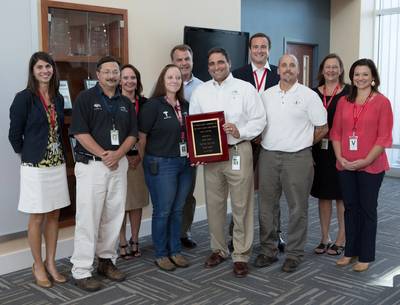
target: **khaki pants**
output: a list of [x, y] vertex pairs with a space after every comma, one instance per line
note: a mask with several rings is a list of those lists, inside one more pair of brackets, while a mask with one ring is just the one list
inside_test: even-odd
[[[226, 220], [228, 191], [230, 193], [231, 201], [232, 213], [234, 224], [233, 237], [234, 251], [231, 258], [234, 262], [238, 261], [247, 262], [250, 258], [254, 232], [254, 222], [253, 218], [254, 202], [254, 190], [252, 159], [252, 150], [249, 142], [243, 142], [236, 146], [237, 150], [233, 147], [229, 149], [230, 161], [212, 163], [205, 165], [205, 177], [207, 213], [211, 243], [211, 248], [213, 252], [219, 252], [225, 257], [229, 255], [224, 232]], [[232, 156], [237, 153], [240, 157], [240, 170], [232, 170]]]
[[74, 243], [74, 250], [71, 260], [73, 266], [71, 271], [74, 279], [79, 279], [90, 277], [93, 270], [93, 263], [95, 255], [102, 258], [107, 258], [111, 259], [115, 262], [117, 256], [116, 249], [116, 245], [125, 212], [125, 204], [127, 188], [127, 175], [128, 163], [126, 158], [122, 158], [117, 169], [113, 171], [109, 170], [101, 161], [91, 161], [87, 164], [77, 162], [75, 166], [76, 184], [76, 221]]
[[308, 200], [312, 184], [314, 172], [311, 150], [311, 148], [307, 148], [297, 152], [292, 153], [273, 151], [269, 151], [262, 149], [259, 162], [260, 171], [259, 208], [260, 238], [261, 253], [269, 256], [273, 256], [277, 255], [276, 241], [277, 237], [276, 235], [279, 213], [279, 202], [283, 190], [287, 200], [289, 213], [288, 226], [288, 239], [286, 249], [287, 257], [297, 260], [301, 260], [304, 254], [304, 248], [307, 236], [308, 216]]

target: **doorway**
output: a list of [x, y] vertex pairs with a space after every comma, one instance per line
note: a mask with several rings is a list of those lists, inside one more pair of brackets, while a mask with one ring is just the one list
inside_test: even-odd
[[299, 69], [300, 71], [298, 81], [302, 84], [308, 87], [313, 87], [313, 77], [315, 77], [313, 70], [316, 65], [314, 65], [314, 61], [317, 57], [316, 56], [316, 49], [317, 45], [313, 44], [302, 43], [296, 42], [292, 42], [286, 41], [286, 48], [285, 53], [293, 54], [298, 59], [299, 65]]

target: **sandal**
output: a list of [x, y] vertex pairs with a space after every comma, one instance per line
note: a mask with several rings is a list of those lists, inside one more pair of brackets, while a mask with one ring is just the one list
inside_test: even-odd
[[344, 246], [340, 246], [335, 244], [332, 244], [327, 250], [327, 254], [330, 255], [337, 256], [342, 254], [345, 248]]
[[330, 246], [331, 244], [329, 243], [325, 244], [321, 242], [314, 250], [314, 253], [317, 254], [324, 254]]
[[140, 257], [142, 254], [139, 248], [139, 242], [136, 242], [132, 240], [132, 237], [129, 241], [129, 243], [131, 250], [131, 255], [134, 257]]
[[128, 245], [126, 244], [124, 245], [119, 245], [119, 257], [125, 260], [129, 260], [135, 257], [133, 256], [135, 255], [130, 254], [128, 251]]

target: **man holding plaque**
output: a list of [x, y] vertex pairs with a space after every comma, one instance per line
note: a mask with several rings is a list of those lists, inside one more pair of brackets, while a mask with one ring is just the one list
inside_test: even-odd
[[[170, 55], [172, 63], [176, 65], [181, 71], [183, 79], [184, 91], [184, 96], [187, 101], [190, 100], [193, 90], [199, 85], [204, 82], [194, 76], [192, 72], [193, 66], [193, 52], [189, 45], [183, 44], [174, 47], [171, 51]], [[181, 234], [181, 242], [184, 247], [191, 249], [197, 246], [196, 242], [192, 239], [191, 228], [193, 222], [196, 206], [196, 199], [194, 195], [195, 186], [196, 182], [197, 170], [193, 170], [192, 185], [189, 193], [187, 197], [183, 208], [183, 212]]]
[[231, 65], [228, 53], [222, 48], [213, 48], [208, 53], [208, 69], [212, 79], [198, 87], [193, 93], [190, 103], [189, 114], [195, 114], [224, 111], [226, 122], [223, 126], [223, 130], [227, 135], [229, 150], [229, 160], [213, 163], [205, 164], [205, 180], [207, 211], [212, 253], [205, 262], [205, 267], [210, 268], [222, 263], [229, 255], [224, 232], [227, 208], [227, 197], [230, 192], [232, 212], [234, 223], [233, 237], [234, 251], [232, 255], [234, 275], [238, 277], [245, 277], [248, 273], [248, 261], [250, 257], [253, 239], [253, 215], [254, 203], [252, 159], [252, 151], [250, 141], [262, 132], [266, 124], [265, 112], [259, 96], [252, 85], [244, 81], [233, 78], [230, 72]]
[[292, 272], [296, 270], [304, 255], [304, 247], [306, 242], [308, 219], [308, 200], [314, 175], [313, 160], [311, 150], [313, 143], [319, 142], [327, 132], [327, 114], [322, 102], [316, 93], [307, 87], [298, 83], [299, 65], [295, 56], [286, 54], [279, 59], [278, 71], [280, 78], [279, 84], [269, 89], [262, 94], [262, 98], [267, 115], [268, 124], [263, 133], [259, 163], [260, 171], [260, 187], [259, 191], [260, 199], [259, 210], [261, 251], [256, 260], [256, 266], [261, 267], [268, 266], [277, 261], [278, 250], [275, 242], [275, 238], [278, 220], [279, 202], [283, 190], [287, 199], [289, 212], [288, 231], [288, 240], [286, 248], [287, 257], [281, 269], [286, 272]]

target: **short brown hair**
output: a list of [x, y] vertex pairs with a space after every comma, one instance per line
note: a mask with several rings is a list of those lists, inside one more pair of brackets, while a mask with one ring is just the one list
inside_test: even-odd
[[181, 44], [174, 46], [170, 53], [171, 62], [173, 59], [173, 55], [176, 50], [184, 51], [188, 51], [193, 57], [193, 52], [190, 46], [186, 44]]
[[266, 38], [268, 42], [268, 48], [270, 51], [271, 47], [271, 41], [270, 37], [263, 33], [259, 33], [261, 32], [257, 33], [256, 33], [250, 37], [249, 42], [249, 48], [251, 48], [251, 44], [253, 39], [256, 38]]
[[100, 58], [97, 63], [96, 66], [96, 70], [99, 71], [100, 71], [102, 64], [109, 62], [113, 62], [117, 63], [119, 68], [120, 68], [121, 64], [120, 63], [115, 57], [111, 56], [105, 56], [101, 58]]

